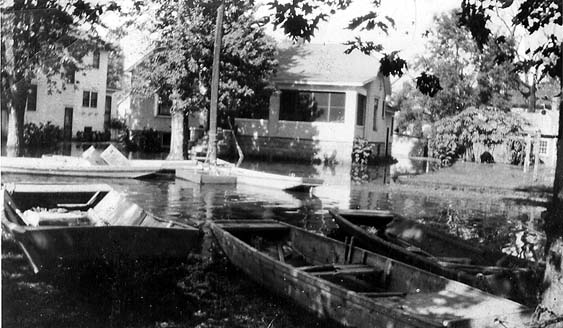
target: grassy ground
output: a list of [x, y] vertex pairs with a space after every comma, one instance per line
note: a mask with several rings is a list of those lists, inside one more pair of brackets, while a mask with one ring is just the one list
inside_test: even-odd
[[533, 168], [528, 172], [523, 172], [523, 168], [519, 166], [500, 164], [482, 164], [463, 162], [459, 162], [450, 167], [441, 169], [427, 174], [412, 176], [402, 176], [398, 177], [397, 182], [401, 184], [418, 185], [429, 187], [443, 187], [456, 190], [460, 190], [492, 192], [502, 192], [506, 193], [519, 192], [531, 193], [540, 196], [547, 196], [548, 198], [553, 186], [554, 173], [552, 168], [540, 167], [536, 179], [534, 179]]
[[89, 267], [87, 271], [63, 271], [55, 274], [39, 275], [33, 274], [23, 255], [13, 240], [4, 234], [2, 244], [2, 327], [157, 327], [161, 328], [182, 327], [295, 327], [299, 328], [322, 327], [338, 327], [332, 323], [320, 320], [285, 299], [272, 294], [251, 281], [216, 252], [211, 256], [192, 255], [183, 262], [169, 263], [136, 264], [124, 266], [119, 269], [104, 267]]

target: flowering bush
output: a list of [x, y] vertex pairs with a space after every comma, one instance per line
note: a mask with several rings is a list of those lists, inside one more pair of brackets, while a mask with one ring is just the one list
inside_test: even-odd
[[518, 135], [523, 131], [523, 127], [527, 125], [526, 121], [519, 116], [511, 113], [493, 109], [476, 108], [471, 107], [456, 115], [444, 118], [434, 123], [432, 134], [429, 139], [429, 149], [433, 157], [440, 159], [443, 165], [450, 165], [458, 158], [463, 155], [470, 155], [465, 157], [474, 160], [473, 151], [473, 146], [477, 144], [483, 145], [487, 147], [504, 143], [510, 138]]

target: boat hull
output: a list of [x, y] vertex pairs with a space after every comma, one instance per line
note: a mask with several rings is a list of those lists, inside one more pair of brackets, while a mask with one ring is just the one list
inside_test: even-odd
[[161, 169], [160, 167], [138, 166], [129, 166], [79, 165], [70, 161], [66, 162], [55, 159], [43, 158], [16, 158], [2, 157], [1, 168], [3, 174], [20, 174], [35, 175], [58, 176], [84, 177], [89, 178], [148, 178], [158, 173]]
[[[35, 272], [48, 271], [64, 266], [76, 266], [82, 263], [118, 263], [122, 261], [179, 258], [186, 257], [199, 243], [199, 230], [186, 224], [156, 217], [127, 200], [120, 194], [103, 185], [89, 186], [55, 185], [17, 185], [11, 190], [3, 189], [4, 214], [2, 218], [2, 224], [13, 236], [22, 249]], [[72, 208], [71, 212], [32, 212], [38, 208]], [[41, 213], [44, 221], [30, 223], [30, 213]]]
[[[416, 222], [398, 217], [392, 221], [388, 221], [388, 215], [380, 211], [328, 210], [344, 233], [355, 238], [355, 243], [359, 246], [448, 278], [457, 280], [491, 293], [526, 303], [532, 304], [535, 300], [535, 292], [540, 283], [541, 273], [529, 268], [530, 264], [502, 253], [489, 252], [452, 236], [433, 231]], [[374, 226], [378, 228], [379, 233], [370, 233], [358, 225]], [[453, 259], [464, 259], [467, 263], [448, 263]], [[406, 245], [395, 242], [397, 236], [402, 243], [407, 242], [413, 250], [409, 250]], [[388, 223], [387, 227], [381, 224], [382, 220]], [[389, 239], [385, 236], [395, 236]]]
[[[355, 247], [351, 249], [344, 244], [294, 227], [289, 228], [292, 242], [312, 264], [343, 263], [343, 259], [349, 258], [349, 263], [369, 265], [374, 267], [389, 266], [395, 272], [388, 283], [388, 289], [403, 290], [409, 295], [398, 297], [371, 298], [314, 275], [257, 250], [234, 235], [236, 230], [230, 225], [233, 234], [223, 229], [218, 225], [211, 223], [210, 227], [221, 248], [232, 263], [260, 284], [281, 295], [287, 296], [302, 306], [321, 317], [332, 319], [346, 326], [365, 328], [382, 327], [498, 327], [498, 321], [508, 320], [512, 323], [527, 321], [528, 310], [519, 304], [490, 295], [466, 285], [443, 278]], [[265, 229], [269, 234], [276, 233]]]

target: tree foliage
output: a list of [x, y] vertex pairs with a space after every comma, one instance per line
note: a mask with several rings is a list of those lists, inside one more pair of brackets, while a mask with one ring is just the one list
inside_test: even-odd
[[[151, 96], [156, 90], [162, 97], [170, 98], [175, 88], [179, 93], [180, 101], [171, 109], [189, 112], [209, 108], [209, 86], [211, 79], [211, 73], [216, 9], [221, 1], [202, 1], [190, 3], [162, 1], [158, 3], [156, 14], [157, 23], [154, 27], [154, 32], [159, 34], [153, 45], [154, 50], [136, 67], [133, 88], [135, 92]], [[267, 102], [269, 94], [269, 79], [278, 64], [274, 58], [276, 51], [273, 41], [265, 35], [258, 21], [254, 18], [251, 6], [239, 1], [226, 2], [226, 9], [224, 25], [223, 46], [221, 50], [219, 109], [223, 111], [233, 111], [251, 107], [264, 106]], [[177, 17], [178, 9], [182, 13]]]

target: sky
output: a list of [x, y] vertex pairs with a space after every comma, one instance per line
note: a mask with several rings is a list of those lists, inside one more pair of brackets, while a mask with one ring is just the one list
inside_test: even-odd
[[[460, 0], [382, 0], [380, 8], [375, 9], [380, 16], [391, 16], [395, 21], [396, 29], [391, 31], [386, 36], [383, 32], [371, 31], [362, 32], [347, 30], [347, 25], [352, 18], [365, 14], [374, 8], [370, 0], [354, 0], [350, 7], [344, 11], [338, 11], [325, 22], [321, 23], [311, 43], [341, 43], [353, 39], [358, 34], [364, 39], [383, 44], [387, 52], [399, 50], [402, 57], [408, 60], [413, 58], [424, 49], [424, 41], [421, 35], [425, 31], [430, 28], [434, 16], [460, 7]], [[278, 40], [287, 40], [281, 30], [273, 31], [271, 26], [267, 26], [268, 33], [272, 35]]]
[[[373, 7], [370, 0], [354, 0], [347, 10], [338, 11], [325, 22], [321, 23], [311, 43], [342, 43], [352, 39], [358, 34], [364, 39], [383, 44], [387, 52], [399, 50], [402, 57], [407, 60], [412, 59], [419, 53], [424, 50], [424, 41], [421, 36], [424, 31], [430, 28], [434, 15], [459, 7], [460, 0], [382, 0], [381, 7], [376, 9], [379, 14], [390, 16], [395, 20], [396, 28], [387, 35], [381, 32], [361, 32], [348, 30], [346, 27], [351, 19], [370, 11]], [[133, 32], [126, 38], [121, 43], [126, 55], [125, 62], [125, 67], [132, 65], [141, 58], [148, 48], [149, 37], [139, 32]], [[281, 42], [289, 40], [280, 29], [274, 30], [272, 24], [267, 24], [266, 29], [267, 33], [271, 35], [277, 40]], [[267, 4], [271, 0], [259, 0], [259, 6], [258, 15], [266, 15], [271, 13]]]

